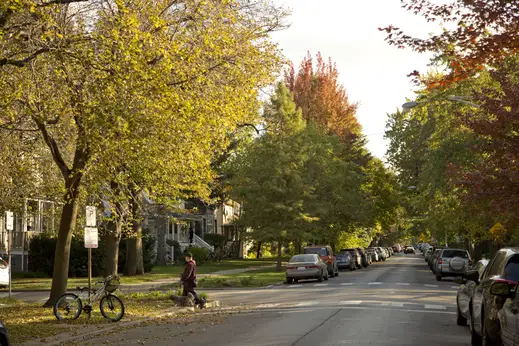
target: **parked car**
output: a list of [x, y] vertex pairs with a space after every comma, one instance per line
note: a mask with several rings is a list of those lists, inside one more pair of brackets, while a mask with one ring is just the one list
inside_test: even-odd
[[390, 247], [386, 247], [384, 248], [388, 254], [388, 257], [391, 257], [393, 254], [392, 249]]
[[1, 258], [0, 259], [0, 287], [5, 287], [9, 285], [9, 272], [8, 263]]
[[375, 247], [375, 249], [379, 255], [379, 257], [380, 257], [382, 261], [386, 261], [387, 257], [387, 256], [384, 250], [380, 247]]
[[332, 248], [328, 245], [318, 245], [314, 246], [304, 247], [304, 254], [316, 254], [320, 256], [323, 262], [327, 263], [328, 270], [328, 274], [330, 277], [339, 276], [339, 271], [336, 258], [335, 257]]
[[442, 249], [438, 255], [435, 263], [434, 272], [436, 276], [436, 281], [441, 281], [442, 277], [457, 276], [461, 276], [465, 274], [472, 264], [472, 259], [471, 261], [470, 255], [467, 250], [461, 249], [454, 249], [448, 248], [446, 249]]
[[317, 279], [320, 283], [324, 280], [328, 280], [328, 269], [327, 264], [323, 262], [320, 256], [316, 254], [300, 254], [292, 257], [286, 267], [286, 281], [289, 285], [294, 281], [302, 280], [307, 279]]
[[363, 268], [362, 261], [362, 257], [359, 251], [355, 248], [348, 248], [346, 249], [341, 249], [341, 252], [346, 251], [350, 253], [352, 257], [355, 262], [356, 266], [356, 268], [360, 269]]
[[0, 346], [9, 346], [10, 344], [10, 343], [7, 330], [6, 328], [0, 320]]
[[397, 245], [393, 245], [393, 247], [392, 248], [395, 253], [399, 253], [400, 251], [399, 252], [399, 247]]
[[[470, 307], [472, 302], [474, 291], [477, 285], [475, 281], [466, 279], [466, 276], [460, 276], [455, 278], [455, 282], [461, 285], [458, 290], [456, 299], [457, 305], [457, 325], [467, 326], [467, 321], [471, 319], [471, 311]], [[489, 262], [486, 258], [477, 262], [471, 269], [478, 272], [478, 280], [482, 277], [483, 273]]]
[[407, 254], [415, 254], [415, 250], [414, 247], [410, 246], [406, 248], [404, 253]]
[[429, 247], [424, 254], [424, 258], [425, 262], [428, 262], [428, 258], [432, 253], [433, 249], [432, 251], [432, 247]]
[[437, 257], [442, 249], [440, 248], [436, 248], [433, 253], [429, 256], [428, 265], [429, 263], [429, 268], [430, 268], [432, 272], [435, 264], [435, 262]]
[[369, 255], [370, 254], [372, 261], [377, 262], [381, 261], [381, 258], [375, 248], [367, 248], [366, 251]]
[[357, 267], [356, 262], [350, 252], [346, 251], [341, 251], [338, 253], [336, 253], [336, 256], [339, 269], [348, 269], [352, 271], [356, 269]]
[[505, 302], [511, 295], [511, 291], [515, 290], [516, 286], [519, 281], [519, 248], [506, 248], [499, 250], [487, 266], [481, 278], [477, 278], [477, 274], [473, 271], [467, 272], [467, 277], [474, 276], [477, 281], [477, 285], [474, 291], [472, 306], [471, 330], [472, 342], [473, 345], [480, 345], [485, 342], [488, 345], [501, 345], [501, 334], [498, 317], [499, 313]]
[[357, 249], [361, 256], [361, 262], [364, 267], [365, 268], [369, 266], [372, 262], [371, 255], [364, 249], [360, 247], [357, 248]]
[[[502, 308], [498, 313], [498, 320], [500, 328], [500, 333], [502, 344], [504, 346], [512, 346], [519, 345], [519, 296], [517, 292], [517, 284], [515, 288], [512, 292], [502, 292], [504, 293], [509, 293], [506, 295], [508, 298], [505, 302]], [[494, 286], [494, 291], [496, 288]], [[506, 286], [504, 289], [506, 290]]]

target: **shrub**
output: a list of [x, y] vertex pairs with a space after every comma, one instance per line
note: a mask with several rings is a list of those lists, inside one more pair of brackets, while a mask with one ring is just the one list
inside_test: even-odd
[[198, 264], [202, 264], [206, 262], [209, 254], [209, 252], [207, 249], [198, 247], [191, 247], [187, 249], [186, 248], [186, 252], [191, 252], [192, 256], [193, 254], [193, 258], [197, 263]]
[[183, 260], [182, 253], [182, 249], [179, 242], [175, 240], [167, 239], [166, 244], [174, 248], [174, 261], [179, 261]]
[[[29, 249], [29, 270], [37, 275], [53, 276], [54, 257], [57, 239], [53, 234], [47, 233], [41, 233], [31, 238]], [[83, 236], [73, 236], [71, 243], [71, 247], [69, 267], [69, 277], [86, 277], [88, 274], [88, 249], [85, 249]], [[104, 249], [101, 241], [98, 249], [92, 249], [92, 270], [93, 276], [98, 276], [102, 275], [104, 255]]]
[[220, 249], [224, 248], [226, 244], [227, 240], [225, 236], [226, 235], [211, 233], [206, 233], [204, 236], [204, 240], [211, 245], [215, 247], [215, 249], [219, 248]]

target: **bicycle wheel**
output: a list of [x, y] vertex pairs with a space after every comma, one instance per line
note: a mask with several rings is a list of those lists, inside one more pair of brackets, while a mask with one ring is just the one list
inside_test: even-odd
[[113, 322], [117, 322], [124, 316], [125, 310], [124, 305], [120, 298], [114, 295], [109, 294], [103, 297], [100, 302], [100, 310], [104, 318], [108, 319]]
[[56, 318], [61, 321], [67, 319], [73, 320], [77, 319], [80, 315], [82, 311], [82, 302], [80, 298], [76, 294], [70, 293], [66, 293], [59, 297], [54, 305], [53, 310]]

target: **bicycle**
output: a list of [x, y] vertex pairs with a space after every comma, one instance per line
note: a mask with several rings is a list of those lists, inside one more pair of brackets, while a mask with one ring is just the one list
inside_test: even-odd
[[[93, 295], [90, 299], [88, 304], [83, 307], [83, 300], [88, 300], [89, 297], [81, 296], [84, 292], [88, 292], [88, 287], [76, 287], [80, 292], [79, 296], [73, 293], [66, 293], [59, 297], [55, 304], [53, 309], [55, 317], [60, 321], [67, 319], [74, 320], [78, 318], [82, 312], [91, 313], [93, 304], [102, 296], [103, 296], [100, 300], [100, 310], [103, 317], [113, 322], [117, 322], [124, 316], [125, 308], [121, 299], [111, 293], [116, 291], [120, 284], [119, 278], [111, 275], [101, 281], [96, 282], [104, 285], [98, 289], [92, 290]], [[121, 312], [113, 317], [111, 317], [107, 314], [115, 311], [117, 307], [120, 307]], [[61, 311], [65, 312], [62, 315]]]

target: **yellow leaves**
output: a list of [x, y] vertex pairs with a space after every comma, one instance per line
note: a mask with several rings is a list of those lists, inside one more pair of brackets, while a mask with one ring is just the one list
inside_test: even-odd
[[489, 231], [489, 233], [494, 240], [498, 242], [503, 242], [505, 238], [507, 231], [506, 229], [501, 223], [497, 222]]

